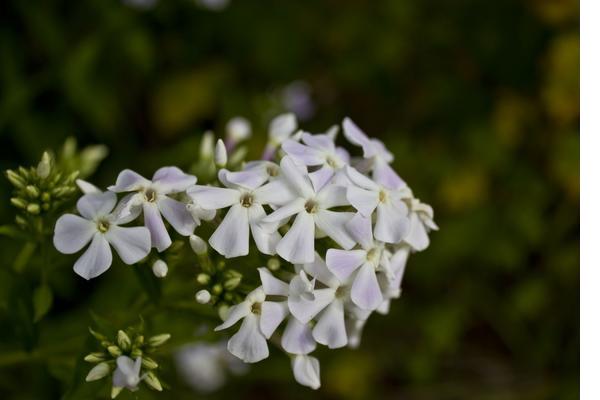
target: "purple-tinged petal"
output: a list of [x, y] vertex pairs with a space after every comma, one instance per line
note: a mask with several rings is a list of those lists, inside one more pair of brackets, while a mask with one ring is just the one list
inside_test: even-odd
[[113, 246], [125, 264], [133, 264], [141, 260], [149, 254], [151, 247], [151, 241], [150, 234], [147, 228], [143, 227], [122, 227], [114, 225], [113, 224], [105, 235], [106, 240]]
[[139, 174], [131, 170], [127, 169], [120, 172], [118, 176], [115, 185], [108, 187], [108, 190], [115, 192], [119, 192], [136, 191], [150, 185], [150, 181]]
[[227, 347], [230, 353], [247, 363], [254, 363], [262, 360], [268, 357], [269, 353], [267, 342], [265, 338], [260, 331], [259, 326], [259, 317], [251, 313], [245, 317], [239, 331], [229, 339]]
[[166, 196], [161, 196], [158, 201], [157, 204], [160, 211], [163, 216], [178, 233], [184, 236], [188, 236], [192, 234], [196, 228], [196, 224], [192, 216], [184, 203], [178, 201]]
[[284, 350], [289, 353], [294, 354], [308, 354], [315, 350], [316, 346], [316, 342], [312, 336], [312, 333], [308, 324], [304, 324], [295, 318], [294, 317], [290, 317], [282, 337], [281, 343]]
[[150, 231], [152, 247], [154, 247], [160, 252], [164, 251], [170, 246], [172, 242], [163, 221], [159, 210], [156, 204], [145, 202], [143, 205], [145, 227]]
[[295, 380], [301, 385], [309, 387], [314, 390], [319, 389], [321, 385], [320, 380], [320, 368], [319, 361], [315, 357], [303, 355], [298, 355], [292, 358], [292, 367]]
[[343, 121], [342, 125], [343, 125], [344, 134], [348, 141], [358, 146], [362, 147], [364, 157], [367, 158], [373, 157], [375, 154], [374, 150], [371, 144], [371, 140], [350, 118], [346, 117]]
[[338, 299], [336, 299], [324, 310], [313, 330], [313, 336], [318, 343], [325, 345], [332, 349], [344, 347], [347, 343], [347, 337], [344, 319], [344, 303]]
[[205, 209], [209, 210], [225, 208], [239, 202], [240, 198], [240, 193], [238, 190], [227, 188], [223, 188], [208, 186], [193, 186], [187, 190], [188, 196], [193, 200], [195, 204]]
[[266, 301], [261, 304], [260, 323], [260, 329], [263, 335], [268, 339], [269, 339], [277, 328], [289, 314], [289, 310], [285, 301], [281, 302]]
[[351, 237], [364, 249], [369, 249], [373, 247], [373, 237], [371, 217], [363, 217], [360, 213], [356, 213], [352, 219], [348, 223], [346, 227]]
[[224, 219], [212, 235], [209, 240], [210, 245], [218, 252], [227, 258], [229, 258], [247, 255], [249, 250], [249, 227], [248, 210], [240, 204], [234, 204], [227, 213]]
[[282, 145], [282, 149], [297, 162], [307, 166], [315, 166], [322, 165], [326, 161], [321, 152], [315, 149], [292, 140], [286, 140]]
[[301, 197], [310, 198], [315, 195], [312, 185], [308, 177], [308, 174], [305, 167], [300, 167], [294, 162], [290, 156], [285, 156], [281, 161], [280, 168], [281, 166], [281, 171], [287, 182]]
[[93, 235], [97, 231], [95, 223], [76, 215], [70, 214], [64, 214], [56, 222], [53, 240], [54, 245], [58, 251], [64, 254], [72, 254], [77, 252], [83, 248], [88, 243], [92, 240]]
[[195, 176], [185, 173], [176, 167], [164, 167], [157, 170], [152, 178], [153, 186], [157, 187], [158, 191], [163, 194], [168, 194], [182, 192], [184, 191], [196, 183], [197, 179]]
[[301, 211], [297, 215], [291, 228], [279, 242], [276, 248], [278, 254], [286, 260], [292, 263], [305, 263], [314, 261], [314, 238], [315, 224], [312, 216], [305, 211]]
[[406, 186], [406, 184], [397, 174], [391, 167], [391, 166], [381, 159], [376, 158], [374, 162], [373, 169], [373, 177], [376, 182], [385, 187], [389, 189], [398, 189], [402, 188]]
[[87, 280], [97, 277], [106, 271], [110, 266], [112, 262], [112, 255], [109, 244], [105, 238], [101, 233], [96, 232], [89, 247], [77, 261], [74, 266], [74, 271], [83, 278]]
[[355, 270], [366, 262], [367, 253], [363, 250], [347, 250], [329, 249], [326, 254], [326, 264], [330, 271], [341, 281], [345, 281]]
[[376, 276], [374, 266], [370, 263], [365, 263], [358, 271], [351, 289], [351, 297], [353, 302], [358, 306], [366, 310], [375, 310], [380, 305], [383, 300], [382, 293]]
[[335, 212], [327, 210], [319, 210], [314, 216], [314, 220], [318, 228], [327, 234], [332, 239], [344, 249], [351, 249], [356, 243], [352, 238], [346, 228], [347, 223], [351, 220], [354, 215], [353, 213], [345, 212]]
[[388, 243], [398, 243], [409, 234], [411, 222], [408, 217], [406, 207], [402, 201], [397, 202], [390, 202], [380, 203], [377, 209], [377, 214], [374, 235], [377, 240]]
[[86, 219], [93, 220], [98, 217], [107, 216], [112, 211], [116, 204], [117, 200], [115, 193], [109, 192], [103, 192], [101, 193], [92, 193], [84, 195], [77, 201], [77, 208], [80, 214]]

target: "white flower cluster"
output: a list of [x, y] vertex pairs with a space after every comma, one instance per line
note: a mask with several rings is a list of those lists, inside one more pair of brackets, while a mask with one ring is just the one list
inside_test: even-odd
[[[87, 192], [76, 205], [81, 216], [66, 214], [56, 224], [54, 244], [62, 253], [75, 253], [91, 242], [90, 246], [75, 264], [74, 271], [88, 280], [107, 270], [112, 261], [111, 244], [126, 264], [136, 263], [147, 256], [153, 247], [160, 253], [172, 245], [163, 217], [180, 235], [191, 236], [202, 220], [216, 220], [216, 214], [222, 209], [222, 219], [208, 240], [211, 248], [226, 258], [246, 256], [250, 251], [250, 235], [259, 252], [272, 256], [277, 255], [294, 265], [293, 275], [284, 281], [276, 277], [266, 268], [259, 268], [261, 285], [247, 295], [244, 301], [231, 307], [224, 321], [216, 330], [227, 329], [242, 320], [240, 330], [228, 341], [228, 350], [243, 361], [253, 363], [269, 357], [268, 340], [277, 337], [280, 346], [291, 355], [294, 375], [299, 383], [314, 388], [320, 387], [319, 361], [311, 355], [319, 343], [332, 349], [358, 345], [362, 328], [372, 311], [386, 313], [391, 299], [399, 297], [401, 280], [409, 252], [424, 250], [429, 244], [428, 231], [436, 229], [432, 208], [413, 197], [412, 191], [390, 166], [393, 156], [379, 140], [367, 137], [348, 117], [343, 122], [343, 133], [347, 141], [361, 149], [362, 155], [353, 159], [348, 151], [335, 145], [338, 128], [334, 127], [324, 134], [313, 134], [298, 130], [295, 115], [285, 114], [274, 119], [270, 126], [270, 138], [261, 160], [246, 163], [241, 170], [233, 171], [223, 168], [218, 171], [219, 185], [196, 185], [196, 178], [174, 167], [160, 168], [151, 181], [130, 170], [121, 171], [115, 184], [104, 193], [86, 183], [79, 186]], [[228, 127], [230, 132], [225, 144], [219, 140], [214, 155], [215, 164], [220, 167], [227, 165], [227, 156], [236, 142], [249, 136], [249, 129], [242, 120]], [[121, 227], [143, 214], [144, 227]], [[281, 336], [273, 334], [284, 321], [288, 320]], [[167, 274], [163, 265], [157, 265], [157, 276]], [[128, 193], [117, 204], [116, 193]]]

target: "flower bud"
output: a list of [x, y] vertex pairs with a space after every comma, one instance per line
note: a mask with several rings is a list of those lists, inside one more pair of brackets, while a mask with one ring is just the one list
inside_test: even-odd
[[190, 245], [192, 249], [197, 255], [201, 255], [205, 254], [208, 250], [208, 246], [205, 240], [196, 235], [191, 235], [189, 238]]
[[127, 351], [131, 348], [131, 340], [127, 334], [123, 330], [119, 330], [117, 336], [117, 341], [118, 345], [122, 350]]
[[224, 275], [225, 278], [224, 287], [227, 291], [231, 291], [238, 287], [241, 282], [243, 275], [238, 272], [234, 270], [228, 270]]
[[36, 187], [32, 185], [27, 185], [29, 186], [26, 186], [25, 190], [29, 196], [33, 198], [37, 198], [40, 194], [39, 189]]
[[111, 399], [113, 399], [117, 397], [123, 389], [123, 387], [112, 387], [111, 392]]
[[280, 260], [274, 256], [267, 261], [267, 268], [272, 271], [276, 271], [280, 268], [281, 264]]
[[197, 275], [196, 280], [199, 284], [203, 285], [207, 285], [210, 281], [211, 279], [210, 275], [209, 275], [205, 273], [201, 273]]
[[152, 270], [154, 274], [157, 278], [165, 278], [168, 272], [168, 266], [165, 261], [159, 259], [154, 262], [154, 263], [152, 267]]
[[218, 314], [221, 319], [221, 320], [225, 321], [228, 315], [230, 307], [224, 304], [218, 308]]
[[221, 284], [217, 283], [212, 288], [212, 293], [217, 296], [221, 294], [223, 291], [223, 287]]
[[138, 348], [137, 348], [133, 350], [132, 350], [130, 354], [131, 358], [134, 358], [141, 357], [143, 354], [142, 350]]
[[241, 141], [248, 139], [251, 135], [251, 127], [250, 123], [246, 118], [240, 117], [234, 117], [228, 121], [225, 127], [228, 144], [231, 143], [232, 147]]
[[12, 205], [18, 208], [25, 209], [27, 208], [27, 202], [24, 200], [23, 199], [14, 197], [15, 198], [11, 198], [10, 201]]
[[218, 168], [222, 168], [226, 166], [227, 162], [227, 150], [225, 146], [225, 145], [221, 139], [219, 139], [216, 144], [215, 149], [215, 154], [214, 158], [215, 164]]
[[29, 203], [31, 204], [27, 205], [27, 212], [34, 215], [38, 215], [40, 212], [40, 208], [39, 204], [35, 203]]
[[144, 377], [143, 379], [146, 384], [151, 388], [158, 391], [162, 391], [162, 386], [159, 380], [153, 372], [147, 372]]
[[207, 304], [211, 299], [211, 295], [207, 290], [203, 289], [203, 290], [198, 291], [195, 296], [197, 302], [201, 304]]
[[110, 365], [105, 362], [103, 362], [98, 364], [91, 369], [87, 375], [85, 379], [87, 383], [88, 382], [95, 381], [103, 378], [109, 374], [110, 370]]
[[105, 360], [106, 358], [106, 354], [102, 352], [94, 352], [85, 356], [84, 360], [87, 362], [93, 363], [97, 363]]
[[158, 368], [158, 364], [152, 358], [148, 357], [142, 357], [142, 365], [147, 369], [154, 369]]
[[113, 357], [117, 357], [123, 354], [121, 350], [118, 346], [114, 345], [110, 345], [112, 346], [108, 346], [107, 350]]
[[200, 160], [205, 161], [209, 161], [213, 159], [214, 151], [214, 134], [210, 131], [208, 131], [203, 134], [200, 146]]
[[98, 332], [97, 332], [90, 327], [91, 328], [88, 328], [90, 333], [98, 340], [101, 341], [105, 341], [106, 339], [106, 337]]
[[163, 334], [161, 334], [150, 337], [148, 341], [149, 346], [154, 347], [156, 347], [160, 346], [170, 339], [171, 335], [167, 333]]
[[135, 339], [133, 345], [133, 347], [140, 347], [143, 345], [144, 341], [144, 336], [142, 335], [137, 335]]
[[7, 170], [6, 173], [7, 179], [17, 188], [22, 188], [26, 185], [26, 181], [18, 174], [15, 172], [11, 170]]
[[51, 158], [48, 152], [44, 152], [41, 161], [38, 163], [36, 171], [37, 174], [40, 178], [45, 179], [49, 176], [51, 168]]

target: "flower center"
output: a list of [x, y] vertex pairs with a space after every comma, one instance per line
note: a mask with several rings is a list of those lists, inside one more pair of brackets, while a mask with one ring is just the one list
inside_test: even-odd
[[240, 201], [241, 205], [244, 207], [248, 208], [252, 205], [254, 200], [252, 195], [249, 193], [245, 193], [245, 194], [241, 196]]
[[279, 169], [277, 165], [268, 165], [266, 169], [267, 173], [272, 177], [275, 177], [279, 175]]
[[314, 200], [310, 199], [312, 200], [308, 200], [305, 204], [305, 209], [308, 213], [313, 214], [317, 212], [318, 210], [318, 203]]
[[254, 314], [259, 315], [261, 314], [262, 304], [263, 303], [258, 302], [251, 304], [251, 312]]
[[379, 200], [382, 204], [383, 203], [387, 202], [388, 196], [387, 192], [383, 190], [380, 190], [379, 195]]
[[143, 191], [143, 193], [144, 199], [148, 202], [154, 202], [156, 199], [157, 195], [155, 190], [151, 188], [148, 188]]
[[337, 161], [333, 156], [329, 155], [326, 158], [326, 163], [333, 168], [338, 168], [339, 165]]
[[97, 223], [97, 228], [101, 233], [105, 233], [109, 230], [110, 226], [110, 224], [108, 221], [104, 220], [98, 220]]
[[349, 290], [348, 289], [346, 286], [341, 286], [336, 289], [335, 296], [336, 298], [341, 299], [345, 298], [347, 295]]

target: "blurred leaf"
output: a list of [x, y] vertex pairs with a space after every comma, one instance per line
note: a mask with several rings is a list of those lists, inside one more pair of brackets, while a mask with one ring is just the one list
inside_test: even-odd
[[36, 244], [32, 242], [28, 242], [24, 244], [24, 245], [14, 261], [13, 265], [13, 269], [17, 272], [22, 272], [25, 268], [29, 262], [36, 248]]
[[50, 287], [46, 284], [42, 284], [42, 285], [35, 289], [33, 293], [34, 322], [38, 322], [50, 309], [52, 305], [53, 299], [53, 293]]

